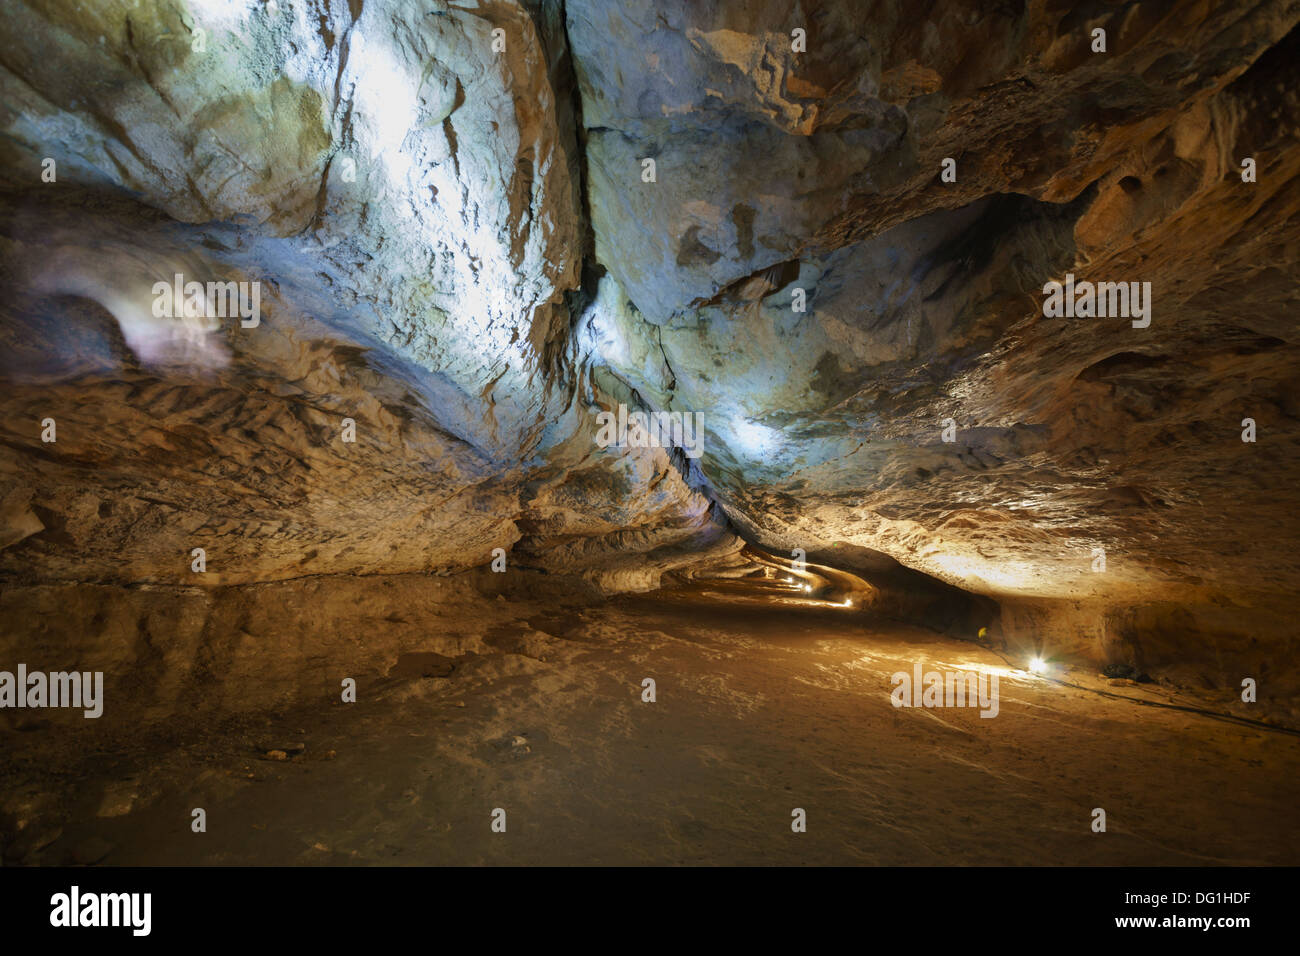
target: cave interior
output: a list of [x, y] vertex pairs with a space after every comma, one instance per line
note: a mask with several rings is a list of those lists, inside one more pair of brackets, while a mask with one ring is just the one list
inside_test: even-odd
[[[3, 0], [0, 123], [0, 858], [7, 864], [1297, 864], [1300, 708], [1296, 637], [1300, 375], [1297, 347], [1300, 8], [1294, 2], [854, 3], [847, 0], [99, 0]], [[965, 704], [923, 694], [934, 674], [977, 675]], [[56, 673], [83, 675], [80, 706], [59, 706]]]

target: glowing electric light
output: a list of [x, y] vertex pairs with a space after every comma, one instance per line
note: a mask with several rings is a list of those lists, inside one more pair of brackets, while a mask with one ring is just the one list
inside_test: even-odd
[[846, 598], [842, 606], [847, 607], [852, 607], [853, 603], [851, 598]]
[[804, 591], [810, 593], [812, 590], [812, 586], [808, 584], [804, 584], [803, 589]]
[[1040, 657], [1033, 657], [1029, 663], [1029, 670], [1034, 673], [1045, 673], [1047, 670], [1047, 663]]

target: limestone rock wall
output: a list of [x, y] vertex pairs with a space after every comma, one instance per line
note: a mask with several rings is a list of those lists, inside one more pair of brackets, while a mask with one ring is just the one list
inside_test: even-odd
[[[1277, 648], [1300, 580], [1292, 490], [1297, 463], [1295, 324], [1298, 3], [1277, 0], [1225, 4], [901, 3], [645, 0], [219, 2], [208, 0], [3, 1], [0, 96], [0, 573], [9, 589], [76, 585], [223, 589], [319, 575], [447, 574], [483, 567], [501, 547], [513, 564], [610, 591], [653, 588], [671, 568], [735, 555], [742, 542], [846, 557], [872, 552], [1000, 605], [999, 640], [1128, 659], [1183, 628], [1192, 657], [1221, 637], [1251, 659], [1228, 625]], [[259, 321], [203, 327], [157, 313], [154, 283], [179, 274], [199, 282], [259, 283]], [[1044, 317], [1042, 287], [1070, 272], [1081, 280], [1151, 282], [1151, 320]], [[596, 412], [617, 407], [701, 415], [704, 450], [598, 447]], [[194, 547], [208, 554], [201, 583], [191, 570]]]
[[[1136, 640], [1142, 628], [1115, 623], [1190, 614], [1189, 644], [1221, 632], [1228, 607], [1264, 642], [1282, 641], [1300, 573], [1293, 551], [1296, 450], [1294, 285], [1297, 137], [1295, 4], [940, 5], [922, 14], [909, 4], [657, 3], [577, 2], [566, 4], [581, 87], [597, 255], [609, 271], [603, 327], [618, 328], [600, 350], [616, 376], [668, 407], [706, 411], [711, 439], [703, 466], [730, 518], [749, 535], [778, 548], [868, 548], [1006, 605], [1005, 629], [1023, 643], [1132, 658], [1133, 644], [1112, 648], [1116, 631]], [[1085, 281], [1150, 281], [1154, 308], [1147, 328], [1121, 318], [1045, 319], [1043, 285], [1070, 273]], [[1262, 430], [1253, 444], [1241, 441], [1248, 417]], [[1261, 170], [1255, 182], [1242, 181], [1246, 156]], [[1105, 30], [1106, 52], [1092, 51], [1095, 29]], [[654, 183], [642, 178], [644, 160], [654, 158]], [[944, 158], [954, 159], [955, 181], [943, 179]]]
[[[637, 553], [723, 534], [707, 500], [683, 482], [664, 450], [602, 451], [593, 443], [592, 411], [601, 404], [567, 335], [585, 241], [571, 76], [558, 9], [496, 3], [473, 7], [419, 3], [6, 4], [8, 29], [25, 38], [0, 57], [3, 91], [5, 327], [4, 571], [18, 578], [221, 586], [309, 574], [443, 572], [483, 565], [522, 537], [521, 519], [573, 539], [650, 526], [620, 543]], [[154, 313], [153, 281], [177, 274], [188, 280], [260, 283], [260, 323], [227, 320], [211, 331]], [[564, 569], [605, 575], [598, 545]], [[204, 576], [190, 571], [193, 548], [209, 552]], [[41, 421], [57, 422], [57, 443], [41, 442]], [[46, 156], [54, 160], [52, 183], [43, 180]], [[653, 562], [640, 586], [658, 583]]]

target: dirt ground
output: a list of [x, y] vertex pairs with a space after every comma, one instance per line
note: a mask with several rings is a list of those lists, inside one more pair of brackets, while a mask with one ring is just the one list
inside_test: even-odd
[[[497, 630], [494, 654], [405, 654], [382, 679], [360, 680], [356, 704], [338, 701], [214, 723], [178, 720], [165, 731], [144, 728], [102, 751], [61, 756], [55, 728], [8, 735], [15, 745], [3, 762], [7, 789], [55, 796], [36, 819], [5, 819], [5, 863], [129, 865], [325, 864], [1084, 864], [1300, 864], [1294, 809], [1300, 801], [1300, 737], [1177, 711], [1140, 706], [1030, 676], [979, 646], [841, 611], [719, 603], [683, 590], [552, 611]], [[917, 662], [927, 670], [994, 668], [1001, 675], [998, 717], [982, 720], [977, 709], [894, 708], [890, 675]], [[1092, 674], [1069, 677], [1105, 691], [1153, 700], [1170, 699], [1158, 685], [1116, 689]], [[206, 833], [191, 832], [192, 809], [206, 810]], [[1106, 810], [1107, 832], [1092, 832], [1093, 808]], [[806, 811], [807, 832], [791, 832], [795, 808]], [[656, 701], [642, 701], [644, 678], [655, 680]], [[505, 810], [505, 833], [491, 829], [495, 809]]]

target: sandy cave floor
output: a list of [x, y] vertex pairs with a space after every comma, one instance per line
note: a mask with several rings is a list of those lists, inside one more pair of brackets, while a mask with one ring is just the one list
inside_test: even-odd
[[[61, 819], [29, 825], [19, 843], [25, 862], [147, 865], [224, 864], [1296, 864], [1300, 859], [1294, 812], [1300, 795], [1300, 738], [1183, 713], [1144, 707], [1006, 672], [997, 719], [980, 719], [976, 709], [895, 709], [889, 700], [890, 675], [920, 660], [928, 670], [1007, 666], [992, 652], [922, 630], [834, 613], [706, 604], [684, 592], [627, 598], [522, 621], [510, 652], [450, 659], [409, 654], [382, 680], [361, 683], [359, 701], [238, 718], [213, 731], [203, 722], [136, 736], [109, 751], [62, 756], [46, 730], [22, 734], [4, 769], [7, 786], [57, 792]], [[306, 751], [283, 762], [264, 758], [262, 747], [305, 742]], [[1090, 832], [1093, 807], [1108, 811], [1108, 833]], [[207, 833], [190, 832], [191, 808], [207, 810]], [[807, 810], [807, 833], [791, 833], [791, 809]], [[491, 812], [507, 810], [507, 833], [491, 832]], [[645, 676], [657, 681], [657, 702], [640, 700]]]

